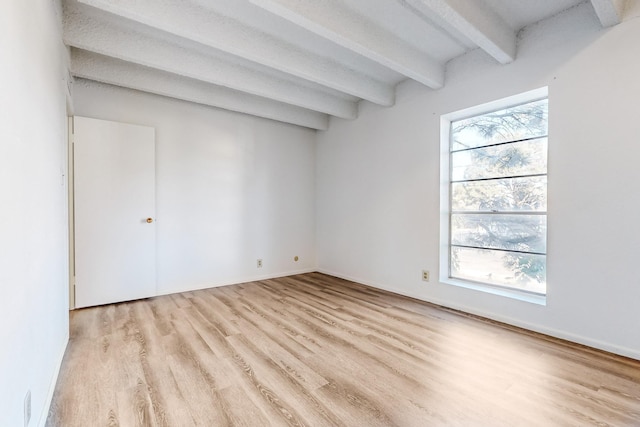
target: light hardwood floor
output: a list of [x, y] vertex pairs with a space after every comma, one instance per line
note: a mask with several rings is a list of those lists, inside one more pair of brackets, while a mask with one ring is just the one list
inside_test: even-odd
[[71, 335], [47, 423], [48, 427], [96, 426], [466, 426], [640, 426], [640, 362], [465, 315], [425, 303], [317, 273], [312, 273], [79, 310], [71, 312]]

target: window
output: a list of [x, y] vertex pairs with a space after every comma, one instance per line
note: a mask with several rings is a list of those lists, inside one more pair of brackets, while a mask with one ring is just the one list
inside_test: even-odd
[[447, 170], [448, 214], [447, 246], [448, 278], [490, 287], [544, 296], [546, 292], [547, 181], [548, 101], [545, 94], [543, 100], [539, 97], [504, 107], [473, 115], [463, 112], [456, 113], [454, 118], [442, 122], [448, 126]]

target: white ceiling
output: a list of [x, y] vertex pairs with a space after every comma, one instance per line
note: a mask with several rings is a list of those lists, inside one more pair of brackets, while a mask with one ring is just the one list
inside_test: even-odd
[[[393, 106], [395, 99], [395, 86], [403, 80], [412, 79], [434, 90], [444, 86], [446, 62], [471, 50], [482, 49], [499, 64], [517, 60], [516, 34], [523, 28], [579, 4], [581, 0], [105, 0], [64, 0], [64, 41], [71, 48], [71, 72], [74, 77], [93, 80], [317, 129], [327, 129], [330, 115], [346, 119], [357, 119], [357, 102], [364, 100], [383, 106]], [[590, 0], [603, 27], [621, 22], [625, 0]]]

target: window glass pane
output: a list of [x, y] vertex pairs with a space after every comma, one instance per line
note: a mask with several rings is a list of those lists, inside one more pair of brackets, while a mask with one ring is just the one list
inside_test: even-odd
[[451, 151], [488, 145], [502, 142], [511, 141], [547, 135], [548, 99], [537, 101], [457, 121], [451, 123]]
[[451, 220], [451, 244], [458, 245], [529, 252], [546, 253], [546, 215], [520, 215], [498, 214], [453, 214]]
[[523, 254], [489, 250], [451, 247], [451, 277], [501, 286], [506, 286], [521, 290], [542, 294], [546, 294], [546, 255]]
[[539, 174], [545, 174], [547, 170], [547, 138], [538, 139], [457, 152], [451, 154], [451, 177], [452, 181], [468, 180]]
[[543, 99], [451, 122], [449, 167], [450, 173], [450, 220], [450, 277], [542, 294], [546, 293], [547, 179], [548, 99]]
[[451, 183], [452, 211], [539, 211], [544, 212], [547, 208], [547, 197], [546, 190], [547, 176], [512, 178], [495, 180]]

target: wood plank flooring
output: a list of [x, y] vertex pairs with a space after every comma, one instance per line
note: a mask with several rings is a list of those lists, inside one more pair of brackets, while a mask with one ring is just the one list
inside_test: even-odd
[[312, 273], [73, 311], [71, 315], [71, 336], [46, 424], [51, 427], [124, 426], [461, 426], [640, 426], [640, 362], [476, 318], [318, 273]]

